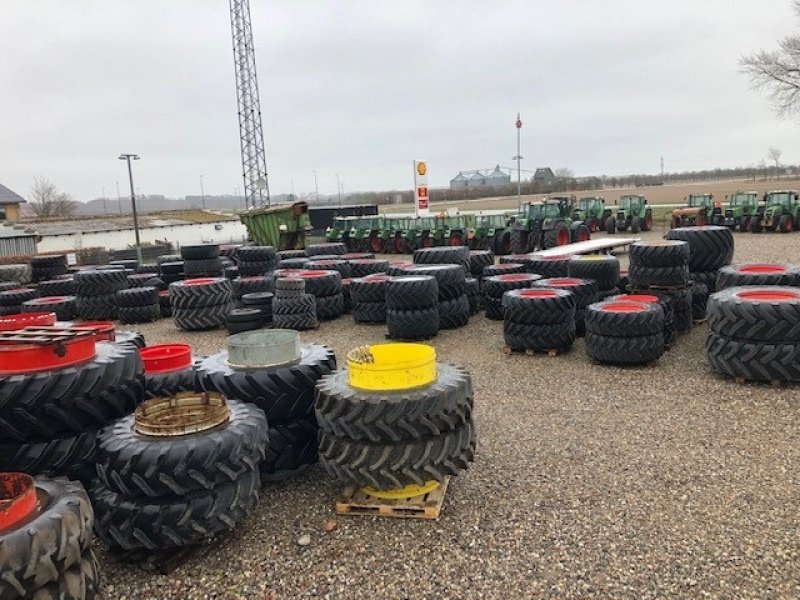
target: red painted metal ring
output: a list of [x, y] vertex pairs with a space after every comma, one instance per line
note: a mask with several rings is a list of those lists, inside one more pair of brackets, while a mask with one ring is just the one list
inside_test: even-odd
[[602, 312], [621, 313], [638, 313], [647, 311], [649, 305], [643, 302], [621, 301], [613, 301], [600, 306], [599, 310]]
[[[96, 338], [93, 331], [75, 331], [70, 332], [64, 331], [68, 339], [56, 340], [48, 340], [41, 342], [31, 340], [25, 341], [0, 340], [0, 375], [24, 374], [56, 370], [86, 363], [95, 358], [96, 354], [95, 342]], [[60, 331], [54, 328], [54, 332]]]
[[115, 324], [111, 321], [85, 321], [83, 322], [78, 322], [72, 327], [76, 329], [83, 329], [91, 331], [95, 333], [96, 341], [115, 341]]
[[51, 326], [55, 324], [56, 320], [56, 314], [52, 312], [33, 312], [29, 313], [25, 313], [0, 317], [0, 331], [12, 331], [21, 329], [31, 326]]
[[140, 355], [142, 359], [145, 373], [152, 374], [167, 373], [185, 369], [190, 367], [192, 363], [192, 354], [191, 347], [187, 344], [165, 344], [163, 345], [156, 345], [147, 347], [140, 350]]
[[24, 519], [36, 509], [37, 499], [34, 481], [31, 476], [23, 473], [0, 473], [0, 531], [10, 528]]

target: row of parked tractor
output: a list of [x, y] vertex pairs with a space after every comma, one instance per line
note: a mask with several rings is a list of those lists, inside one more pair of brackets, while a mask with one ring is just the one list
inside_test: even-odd
[[726, 196], [724, 203], [716, 199], [712, 193], [690, 195], [686, 197], [686, 206], [672, 211], [671, 224], [672, 228], [691, 226], [716, 225], [725, 226], [733, 230], [746, 231], [757, 233], [764, 231], [778, 231], [784, 233], [800, 230], [800, 202], [797, 190], [776, 190], [767, 192], [761, 199], [759, 192], [738, 192]]
[[624, 195], [613, 208], [606, 207], [604, 198], [594, 196], [578, 199], [573, 195], [552, 195], [540, 202], [524, 204], [517, 213], [440, 215], [436, 216], [358, 216], [336, 217], [326, 232], [326, 240], [331, 243], [344, 242], [351, 252], [366, 252], [408, 254], [420, 248], [439, 246], [467, 246], [471, 249], [492, 251], [496, 254], [525, 253], [589, 239], [591, 232], [602, 231], [610, 233], [630, 231], [634, 233], [650, 230], [653, 222], [652, 211], [642, 195]]

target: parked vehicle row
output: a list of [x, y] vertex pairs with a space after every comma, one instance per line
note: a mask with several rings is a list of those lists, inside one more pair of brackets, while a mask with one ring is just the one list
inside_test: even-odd
[[722, 225], [734, 230], [747, 231], [758, 233], [764, 231], [778, 231], [784, 233], [800, 230], [800, 200], [797, 190], [774, 190], [766, 193], [760, 201], [758, 192], [738, 192], [726, 196], [724, 204], [709, 193], [690, 195], [685, 198], [685, 207], [672, 211], [671, 220], [671, 228], [710, 225]]

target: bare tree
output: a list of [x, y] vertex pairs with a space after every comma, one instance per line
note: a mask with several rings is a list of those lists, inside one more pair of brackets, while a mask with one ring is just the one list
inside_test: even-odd
[[770, 161], [774, 162], [775, 166], [775, 171], [776, 179], [779, 178], [780, 159], [782, 154], [782, 150], [772, 147], [768, 148], [768, 157]]
[[75, 215], [78, 207], [77, 204], [67, 193], [59, 192], [55, 185], [48, 180], [40, 177], [35, 177], [29, 197], [31, 210], [37, 218], [60, 217], [70, 217]]
[[[779, 116], [786, 117], [800, 112], [800, 35], [794, 35], [783, 39], [779, 44], [778, 50], [768, 51], [763, 50], [741, 58], [740, 63], [743, 72], [750, 76], [753, 88], [766, 91], [769, 95]], [[794, 0], [793, 5], [795, 11], [800, 17], [800, 0]]]
[[555, 169], [554, 174], [555, 178], [563, 180], [572, 179], [574, 178], [574, 172], [568, 168], [564, 167]]

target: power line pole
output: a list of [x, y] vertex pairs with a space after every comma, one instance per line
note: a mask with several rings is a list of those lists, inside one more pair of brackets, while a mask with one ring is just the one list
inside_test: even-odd
[[664, 173], [664, 157], [661, 157], [660, 159], [661, 171], [661, 177], [663, 181]]
[[204, 189], [203, 180], [203, 176], [201, 173], [200, 178], [200, 185], [202, 204], [202, 208], [205, 209], [206, 207]]
[[316, 170], [313, 170], [314, 179], [315, 187], [315, 202], [318, 206], [319, 204], [319, 196], [318, 187], [317, 174]]
[[121, 160], [126, 160], [128, 169], [131, 197], [133, 218], [134, 224], [135, 240], [137, 259], [140, 265], [142, 262], [142, 255], [141, 251], [136, 202], [132, 173], [131, 160], [140, 160], [139, 156], [135, 154], [121, 154], [118, 158]]
[[103, 186], [102, 191], [102, 196], [104, 209], [104, 213], [107, 217], [108, 214], [107, 203], [105, 189]]
[[122, 215], [123, 213], [121, 203], [121, 196], [120, 192], [119, 183], [120, 182], [116, 181], [116, 185], [118, 204], [119, 214]]
[[342, 206], [341, 189], [340, 179], [338, 174], [336, 174], [337, 185], [338, 203], [339, 208], [340, 210]]
[[521, 151], [521, 134], [522, 122], [520, 118], [520, 114], [518, 111], [517, 119], [515, 124], [517, 131], [517, 155], [512, 158], [517, 161], [518, 181], [518, 208], [521, 208], [522, 204], [521, 199], [521, 162], [522, 158]]

